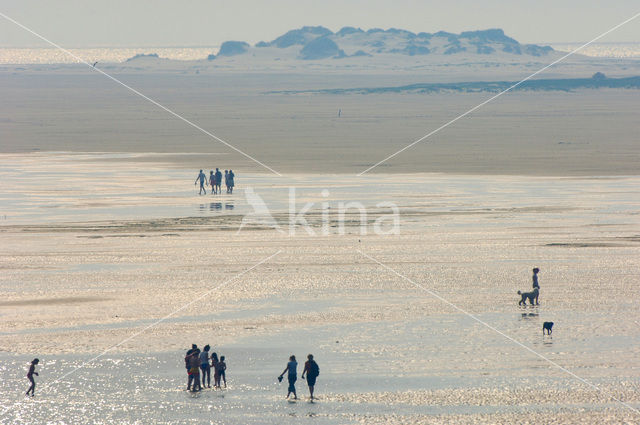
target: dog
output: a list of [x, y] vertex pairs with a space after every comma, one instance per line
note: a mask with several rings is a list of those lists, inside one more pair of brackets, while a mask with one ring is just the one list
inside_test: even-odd
[[536, 287], [533, 291], [529, 292], [525, 292], [517, 291], [518, 295], [521, 295], [521, 300], [519, 301], [519, 305], [526, 305], [526, 300], [529, 299], [530, 304], [534, 306], [534, 298], [535, 300], [535, 304], [538, 305], [538, 301], [539, 291]]
[[543, 325], [543, 335], [545, 334], [545, 330], [546, 330], [548, 335], [551, 335], [552, 331], [552, 328], [554, 324], [554, 322], [544, 322]]

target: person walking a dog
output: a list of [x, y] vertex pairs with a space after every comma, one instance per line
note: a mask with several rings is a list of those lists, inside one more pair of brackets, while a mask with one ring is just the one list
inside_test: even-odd
[[538, 281], [538, 277], [537, 275], [539, 271], [539, 268], [535, 267], [537, 268], [533, 268], [533, 274], [532, 278], [533, 284], [532, 283], [533, 289], [540, 289]]
[[538, 276], [539, 268], [535, 267], [532, 271], [533, 272], [532, 281], [533, 290], [538, 292], [535, 297], [536, 306], [537, 305], [539, 304], [538, 297], [539, 299], [539, 293], [540, 287], [538, 281]]
[[539, 284], [538, 279], [539, 268], [533, 268], [532, 284], [533, 290], [530, 292], [524, 292], [518, 291], [517, 293], [521, 296], [521, 300], [519, 301], [519, 305], [526, 305], [526, 300], [528, 299], [531, 305], [539, 305], [539, 294], [540, 288]]

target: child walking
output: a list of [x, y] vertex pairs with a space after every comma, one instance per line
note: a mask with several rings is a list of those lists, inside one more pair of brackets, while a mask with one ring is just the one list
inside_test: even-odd
[[35, 386], [36, 386], [35, 382], [33, 378], [33, 375], [39, 376], [39, 375], [35, 370], [35, 366], [39, 363], [39, 359], [35, 358], [31, 363], [27, 376], [31, 383], [31, 385], [27, 391], [26, 394], [28, 396], [31, 391], [31, 396], [34, 396]]
[[221, 388], [221, 379], [224, 383], [225, 389], [226, 387], [226, 369], [225, 356], [221, 356], [219, 361], [216, 363], [215, 368], [215, 376], [214, 374], [215, 381], [215, 385], [217, 388]]
[[224, 387], [226, 388], [227, 387], [226, 380], [226, 370], [227, 366], [225, 362], [225, 356], [221, 356], [218, 364], [220, 371], [220, 377], [224, 383]]
[[220, 377], [218, 364], [219, 363], [218, 356], [216, 352], [213, 352], [210, 357], [211, 361], [211, 368], [213, 369], [214, 377], [214, 388], [220, 387], [219, 386]]

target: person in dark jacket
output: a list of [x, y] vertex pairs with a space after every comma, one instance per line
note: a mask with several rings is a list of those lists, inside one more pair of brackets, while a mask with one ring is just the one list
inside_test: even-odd
[[306, 373], [306, 378], [310, 393], [311, 400], [315, 399], [314, 398], [314, 387], [318, 376], [320, 372], [318, 364], [316, 363], [312, 354], [308, 354], [308, 359], [305, 363], [304, 369], [301, 376], [304, 380]]

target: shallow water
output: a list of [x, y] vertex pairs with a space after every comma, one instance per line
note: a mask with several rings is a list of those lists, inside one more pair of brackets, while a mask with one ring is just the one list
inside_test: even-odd
[[[162, 161], [167, 154], [93, 153], [33, 153], [29, 154], [0, 154], [0, 179], [4, 182], [1, 195], [0, 225], [44, 224], [164, 218], [239, 216], [255, 211], [248, 203], [245, 191], [249, 187], [263, 200], [272, 214], [289, 213], [292, 202], [298, 212], [307, 203], [312, 203], [311, 214], [320, 212], [325, 201], [329, 209], [337, 209], [341, 203], [356, 201], [371, 209], [381, 202], [392, 202], [402, 210], [404, 226], [429, 214], [461, 215], [470, 214], [496, 216], [501, 219], [496, 225], [503, 226], [506, 220], [520, 220], [583, 217], [601, 220], [605, 213], [608, 225], [620, 215], [623, 221], [638, 211], [638, 177], [567, 178], [430, 174], [358, 176], [340, 175], [290, 175], [283, 177], [260, 174], [244, 175], [236, 170], [237, 187], [234, 194], [212, 195], [207, 187], [207, 196], [199, 196], [194, 181], [198, 170], [176, 169]], [[328, 197], [322, 195], [323, 190], [328, 191]], [[390, 212], [385, 206], [378, 209]]]
[[[279, 218], [287, 209], [289, 184], [299, 189], [299, 204], [360, 200], [374, 216], [376, 202], [390, 200], [400, 206], [402, 227], [399, 235], [361, 235], [358, 221], [348, 225], [345, 235], [309, 236], [302, 230], [293, 237], [268, 229], [249, 226], [236, 234], [243, 212], [251, 210], [241, 195], [222, 196], [222, 203], [234, 201], [234, 213], [198, 207], [204, 198], [189, 192], [195, 173], [146, 163], [142, 174], [135, 163], [112, 164], [99, 156], [43, 155], [2, 161], [3, 203], [9, 212], [0, 229], [0, 290], [4, 296], [0, 306], [0, 423], [527, 423], [636, 423], [640, 416], [611, 397], [640, 409], [640, 315], [635, 298], [640, 281], [640, 178], [559, 178], [423, 175], [366, 178], [299, 176], [287, 181], [263, 176], [241, 176], [239, 187], [250, 183]], [[185, 393], [184, 350], [193, 342], [211, 345], [228, 359], [229, 390]], [[292, 352], [300, 362], [311, 351], [321, 366], [316, 404], [285, 402], [286, 386], [275, 381]], [[516, 291], [529, 288], [531, 267], [541, 267], [541, 306], [518, 307]], [[24, 399], [27, 364], [35, 355], [42, 359], [36, 398]], [[57, 169], [59, 173], [46, 190], [33, 183]], [[378, 265], [358, 251], [375, 258], [412, 280], [415, 285]], [[555, 321], [553, 337], [541, 336], [542, 321]], [[430, 290], [477, 318], [481, 323], [433, 296]], [[281, 250], [274, 258], [237, 278], [233, 277]], [[149, 182], [161, 180], [159, 191], [149, 191]], [[28, 195], [21, 192], [25, 182], [35, 189]], [[318, 211], [310, 224], [319, 233]], [[298, 392], [306, 395], [304, 382], [298, 381]], [[331, 190], [328, 199], [319, 195], [323, 188]], [[163, 317], [163, 322], [137, 335]], [[89, 189], [97, 186], [104, 199]]]

